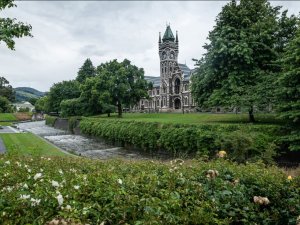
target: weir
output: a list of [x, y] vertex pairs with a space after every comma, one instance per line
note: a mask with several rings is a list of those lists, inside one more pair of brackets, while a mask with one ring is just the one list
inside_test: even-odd
[[101, 159], [123, 158], [128, 159], [146, 159], [161, 158], [158, 156], [153, 156], [145, 153], [123, 148], [123, 147], [107, 144], [104, 140], [96, 139], [76, 134], [72, 134], [68, 131], [55, 128], [45, 125], [45, 121], [39, 121], [35, 122], [22, 123], [18, 124], [18, 129], [25, 131], [30, 132], [43, 138], [50, 142], [61, 149], [68, 152], [73, 153], [73, 154], [90, 158]]

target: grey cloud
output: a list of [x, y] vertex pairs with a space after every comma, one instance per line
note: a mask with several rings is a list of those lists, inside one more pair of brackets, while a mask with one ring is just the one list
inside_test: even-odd
[[[146, 75], [159, 75], [158, 43], [158, 32], [164, 32], [166, 23], [170, 21], [173, 32], [179, 31], [179, 62], [186, 62], [188, 66], [193, 67], [192, 58], [200, 58], [204, 51], [202, 47], [207, 40], [208, 33], [214, 26], [216, 17], [226, 1], [129, 1], [17, 1], [18, 8], [3, 11], [3, 16], [15, 17], [19, 20], [28, 22], [32, 25], [34, 38], [24, 38], [16, 40], [16, 51], [9, 51], [4, 44], [0, 43], [0, 68], [1, 74], [6, 75], [13, 86], [32, 86], [45, 92], [55, 82], [75, 78], [78, 70], [86, 58], [91, 58], [95, 66], [115, 58], [119, 60], [127, 58], [139, 67], [143, 67]], [[283, 5], [294, 13], [300, 10], [300, 2], [272, 2], [272, 4]]]

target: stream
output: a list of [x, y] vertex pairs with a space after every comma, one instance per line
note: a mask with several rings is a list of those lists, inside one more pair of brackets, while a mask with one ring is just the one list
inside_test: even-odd
[[148, 154], [139, 152], [134, 150], [129, 150], [119, 146], [115, 146], [107, 144], [103, 141], [89, 137], [87, 137], [80, 135], [75, 135], [63, 130], [58, 129], [45, 125], [45, 121], [38, 121], [36, 122], [32, 122], [20, 123], [17, 125], [20, 131], [25, 131], [30, 132], [39, 136], [45, 139], [53, 144], [59, 148], [63, 150], [74, 154], [91, 158], [104, 159], [118, 158], [135, 159], [161, 159], [165, 158], [158, 155], [152, 156]]

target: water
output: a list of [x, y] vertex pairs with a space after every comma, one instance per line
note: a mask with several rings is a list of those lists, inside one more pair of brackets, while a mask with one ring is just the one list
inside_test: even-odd
[[70, 134], [69, 132], [51, 127], [47, 126], [44, 121], [38, 121], [36, 122], [32, 122], [22, 123], [18, 124], [18, 128], [21, 130], [30, 132], [42, 137], [48, 141], [52, 143], [61, 149], [75, 154], [91, 158], [104, 159], [118, 158], [137, 159], [150, 159], [153, 157], [139, 152], [125, 149], [125, 148], [118, 146], [109, 145], [103, 141], [79, 135]]

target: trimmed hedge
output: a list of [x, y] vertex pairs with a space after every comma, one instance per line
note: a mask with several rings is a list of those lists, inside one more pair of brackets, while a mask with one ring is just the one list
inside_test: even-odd
[[186, 154], [197, 154], [200, 156], [213, 156], [221, 149], [226, 151], [230, 157], [239, 162], [243, 162], [247, 160], [251, 160], [262, 159], [266, 162], [272, 162], [272, 159], [275, 154], [276, 144], [276, 135], [278, 127], [274, 125], [246, 125], [232, 124], [228, 125], [224, 124], [184, 125], [178, 124], [164, 124], [148, 122], [127, 121], [107, 119], [84, 118], [80, 123], [81, 133], [89, 135], [103, 138], [112, 142], [122, 143], [124, 145], [128, 144], [133, 145], [145, 151], [150, 151], [163, 150], [175, 155]]

